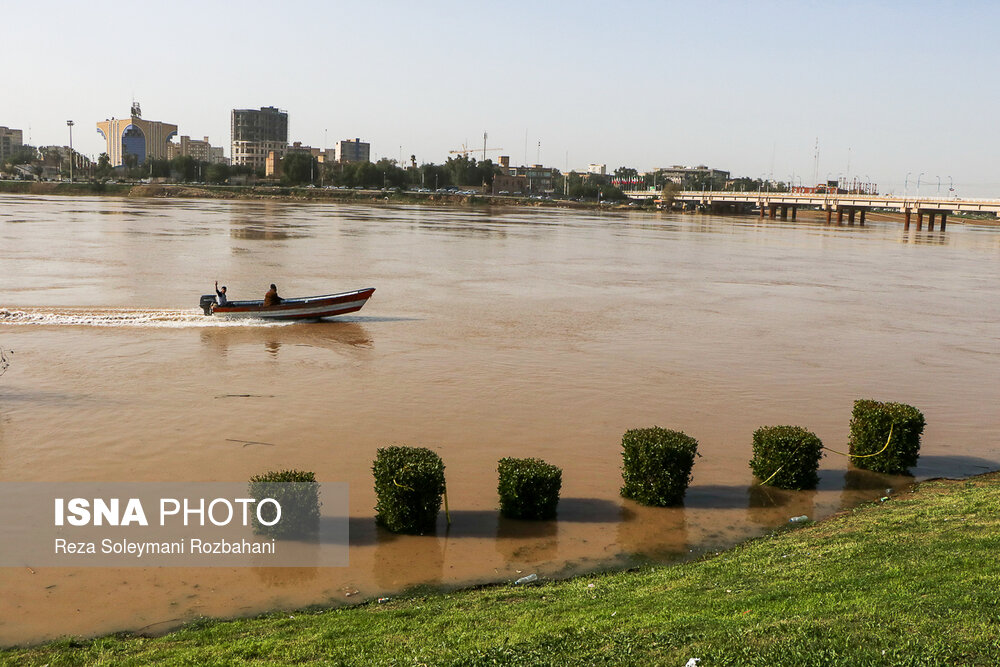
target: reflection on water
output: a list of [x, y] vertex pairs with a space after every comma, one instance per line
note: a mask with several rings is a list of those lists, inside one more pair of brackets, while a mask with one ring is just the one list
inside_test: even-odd
[[495, 543], [497, 551], [505, 563], [515, 568], [526, 567], [531, 564], [551, 562], [558, 557], [558, 535], [559, 525], [558, 521], [526, 521], [499, 517], [496, 521]]
[[[629, 502], [621, 509], [621, 517], [617, 530], [617, 540], [624, 552], [643, 556], [656, 560], [669, 561], [686, 555], [689, 551], [689, 538], [684, 508], [680, 507], [658, 508], [646, 507]], [[714, 531], [710, 531], [708, 536], [715, 536]]]
[[320, 572], [319, 568], [311, 567], [252, 567], [251, 570], [263, 585], [272, 588], [288, 587], [312, 583], [316, 580]]
[[[912, 403], [928, 417], [916, 478], [984, 472], [1000, 463], [1000, 378], [995, 371], [1000, 345], [1000, 228], [957, 224], [930, 233], [875, 219], [862, 226], [699, 215], [178, 200], [0, 197], [0, 346], [17, 350], [16, 362], [0, 380], [0, 480], [243, 480], [267, 470], [298, 469], [350, 485], [350, 567], [318, 570], [92, 570], [0, 571], [0, 643], [175, 623], [177, 618], [254, 613], [268, 608], [378, 597], [415, 585], [512, 581], [527, 573], [554, 576], [648, 559], [671, 561], [750, 538], [802, 514], [817, 519], [904, 487], [912, 478], [878, 476], [851, 468], [841, 456], [824, 458], [817, 491], [791, 492], [756, 487], [748, 467], [752, 432], [763, 424], [800, 423], [837, 450], [846, 447], [852, 402], [864, 396]], [[452, 525], [442, 516], [434, 536], [390, 536], [374, 526], [371, 466], [377, 449], [390, 443], [429, 446], [446, 464]], [[683, 508], [644, 508], [619, 498], [622, 432], [656, 424], [696, 436], [701, 454]], [[259, 297], [272, 281], [286, 294], [322, 294], [373, 286], [379, 290], [361, 313], [317, 323], [226, 322], [204, 317], [195, 306], [217, 279], [236, 297]], [[556, 522], [512, 522], [497, 517], [496, 461], [503, 456], [539, 456], [563, 469], [563, 497]]]
[[278, 328], [258, 327], [249, 326], [245, 327], [205, 328], [200, 333], [202, 342], [212, 354], [225, 358], [233, 347], [260, 346], [272, 357], [276, 358], [283, 345], [312, 348], [334, 352], [347, 352], [350, 348], [367, 349], [374, 347], [373, 339], [365, 326], [357, 322], [331, 320], [315, 323], [299, 322]]
[[813, 520], [818, 519], [816, 505], [818, 498], [818, 492], [813, 490], [795, 491], [790, 491], [756, 485], [747, 488], [748, 508], [747, 515], [749, 520], [758, 525], [765, 528], [773, 527], [787, 523], [791, 517], [806, 516]]
[[[395, 535], [378, 527], [374, 558], [374, 577], [376, 585], [384, 590], [397, 591], [417, 585], [440, 584], [443, 579], [445, 554], [449, 539], [440, 539], [433, 535], [416, 536], [410, 535]], [[418, 572], [411, 566], [415, 563], [421, 563]]]

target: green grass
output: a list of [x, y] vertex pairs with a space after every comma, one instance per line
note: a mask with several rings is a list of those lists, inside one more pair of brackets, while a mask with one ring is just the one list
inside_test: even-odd
[[766, 537], [693, 563], [577, 578], [530, 587], [501, 586], [453, 593], [401, 598], [349, 608], [275, 613], [251, 619], [199, 622], [160, 638], [117, 636], [88, 640], [66, 640], [37, 647], [0, 652], [0, 663], [38, 665], [116, 664], [226, 665], [230, 664], [433, 665], [684, 665], [690, 657], [701, 657], [701, 665], [1000, 665], [1000, 474], [966, 480], [929, 482], [880, 504], [867, 505], [824, 522]]

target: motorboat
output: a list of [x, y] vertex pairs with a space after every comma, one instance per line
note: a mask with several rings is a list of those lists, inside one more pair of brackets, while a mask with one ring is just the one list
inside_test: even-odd
[[358, 311], [362, 308], [374, 292], [376, 288], [366, 288], [358, 290], [333, 294], [296, 298], [283, 298], [278, 304], [265, 306], [263, 300], [228, 301], [223, 305], [218, 304], [215, 295], [201, 295], [200, 306], [206, 316], [229, 318], [249, 318], [279, 320], [317, 319], [341, 315]]

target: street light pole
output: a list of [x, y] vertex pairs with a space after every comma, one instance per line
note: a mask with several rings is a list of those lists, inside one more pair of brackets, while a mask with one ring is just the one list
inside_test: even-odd
[[67, 120], [66, 122], [69, 129], [69, 147], [70, 149], [69, 162], [70, 182], [73, 183], [73, 161], [72, 134], [72, 129], [74, 125], [74, 120]]
[[906, 179], [905, 177], [904, 184], [904, 199], [908, 194], [908, 179], [912, 172], [907, 172]]
[[924, 174], [924, 172], [920, 172], [919, 176], [918, 174], [917, 187], [918, 191], [917, 194], [918, 198], [920, 195], [920, 187], [921, 179]]

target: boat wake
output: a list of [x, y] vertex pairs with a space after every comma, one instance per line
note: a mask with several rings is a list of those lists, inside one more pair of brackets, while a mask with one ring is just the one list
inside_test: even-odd
[[160, 309], [30, 309], [16, 310], [0, 308], [0, 325], [68, 326], [85, 327], [125, 327], [170, 328], [266, 327], [285, 326], [291, 322], [273, 321], [258, 319], [244, 319], [232, 320], [205, 316], [199, 309], [182, 310]]

